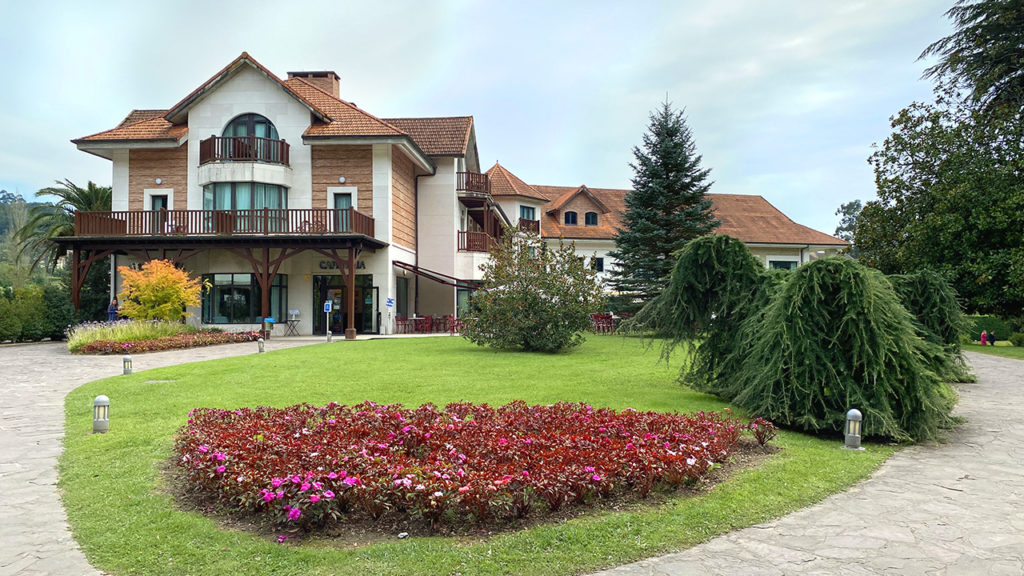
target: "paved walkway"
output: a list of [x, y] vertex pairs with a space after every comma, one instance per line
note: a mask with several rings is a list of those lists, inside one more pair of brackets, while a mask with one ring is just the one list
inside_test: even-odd
[[[731, 533], [683, 552], [601, 572], [605, 576], [655, 576], [678, 574], [790, 575], [794, 574], [1024, 574], [1024, 363], [971, 353], [970, 359], [980, 382], [962, 386], [958, 412], [969, 420], [943, 445], [906, 448], [881, 467], [872, 478], [849, 491], [775, 521]], [[0, 346], [0, 519], [0, 575], [98, 575], [72, 540], [56, 490], [56, 461], [61, 449], [64, 395], [82, 383], [120, 373], [120, 357], [70, 356], [62, 343]], [[249, 343], [134, 356], [136, 370], [252, 353], [255, 344]], [[322, 342], [322, 337], [268, 340], [268, 351]]]
[[[16, 575], [97, 575], [97, 571], [90, 566], [71, 536], [64, 511], [56, 491], [57, 459], [62, 449], [64, 410], [64, 398], [69, 391], [86, 382], [122, 373], [121, 356], [70, 356], [64, 342], [0, 346], [0, 576]], [[242, 343], [184, 350], [133, 355], [134, 371], [190, 362], [255, 353], [256, 343]], [[268, 340], [265, 345], [268, 351], [323, 342], [323, 338], [300, 337]]]
[[914, 446], [897, 453], [867, 481], [808, 508], [783, 518], [724, 535], [686, 551], [604, 571], [600, 576], [654, 576], [692, 574], [738, 575], [873, 574], [914, 575], [1024, 575], [1024, 362], [971, 353], [968, 358], [980, 382], [959, 386], [960, 400], [956, 413], [968, 419], [944, 445]]

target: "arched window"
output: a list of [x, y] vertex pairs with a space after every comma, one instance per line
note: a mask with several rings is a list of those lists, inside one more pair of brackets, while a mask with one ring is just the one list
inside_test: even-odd
[[565, 212], [564, 221], [565, 225], [577, 225], [578, 220], [577, 219], [577, 213], [573, 211]]
[[598, 223], [598, 216], [596, 212], [587, 212], [585, 215], [585, 226], [596, 226]]
[[260, 115], [250, 113], [241, 115], [233, 119], [225, 128], [222, 136], [227, 137], [235, 137], [254, 136], [260, 138], [266, 138], [275, 140], [279, 139], [278, 133], [275, 126], [266, 118]]

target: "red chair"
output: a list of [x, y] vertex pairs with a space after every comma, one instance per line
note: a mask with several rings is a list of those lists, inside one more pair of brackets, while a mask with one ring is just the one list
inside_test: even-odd
[[615, 332], [615, 328], [614, 321], [611, 314], [591, 314], [592, 329], [596, 333], [602, 334], [613, 333]]
[[424, 316], [426, 317], [416, 318], [415, 321], [415, 329], [417, 333], [430, 333], [432, 329], [433, 325], [433, 316]]
[[408, 334], [413, 332], [413, 322], [405, 316], [396, 316], [395, 334]]

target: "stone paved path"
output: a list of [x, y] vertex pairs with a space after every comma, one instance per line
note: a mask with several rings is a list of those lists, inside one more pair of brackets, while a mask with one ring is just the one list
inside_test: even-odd
[[[89, 564], [72, 538], [56, 491], [57, 459], [62, 449], [65, 394], [85, 382], [121, 374], [121, 356], [71, 356], [63, 342], [0, 346], [0, 576], [19, 575], [59, 575], [74, 576], [99, 574]], [[136, 355], [133, 360], [135, 371], [189, 362], [254, 353], [255, 342]], [[269, 339], [266, 344], [267, 351], [322, 342], [322, 338]]]
[[692, 574], [738, 575], [881, 574], [904, 575], [1024, 575], [1024, 362], [971, 353], [968, 358], [980, 382], [959, 386], [960, 402], [956, 412], [968, 419], [945, 444], [911, 447], [896, 454], [868, 480], [818, 504], [776, 520], [724, 535], [685, 551], [601, 572], [599, 576], [654, 576]]

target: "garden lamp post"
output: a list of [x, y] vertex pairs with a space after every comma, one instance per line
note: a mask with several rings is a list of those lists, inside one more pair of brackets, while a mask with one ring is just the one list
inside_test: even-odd
[[123, 364], [123, 374], [128, 375], [132, 374], [132, 358], [130, 354], [123, 356], [122, 360]]
[[109, 398], [104, 395], [100, 395], [94, 399], [93, 408], [93, 433], [106, 433], [109, 429]]
[[265, 341], [262, 337], [257, 340], [258, 346], [258, 352], [260, 353], [264, 353], [265, 351]]
[[856, 409], [850, 409], [846, 414], [845, 437], [844, 449], [855, 450], [864, 450], [861, 446], [862, 424], [862, 415], [860, 411]]

